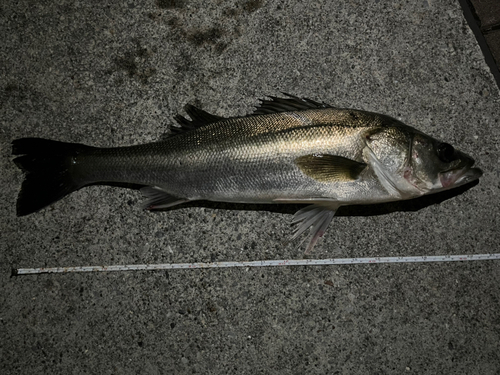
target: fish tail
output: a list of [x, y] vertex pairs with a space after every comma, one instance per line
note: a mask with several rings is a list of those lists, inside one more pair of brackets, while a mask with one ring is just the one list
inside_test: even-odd
[[18, 196], [17, 205], [17, 216], [24, 216], [37, 211], [61, 199], [65, 196], [88, 184], [81, 182], [74, 178], [71, 167], [77, 155], [94, 147], [73, 143], [69, 143], [37, 138], [22, 138], [12, 141], [12, 155], [22, 155], [13, 160], [18, 167], [25, 172], [25, 178]]

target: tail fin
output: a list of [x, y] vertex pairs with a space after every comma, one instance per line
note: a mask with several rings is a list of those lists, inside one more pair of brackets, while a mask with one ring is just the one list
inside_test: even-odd
[[23, 138], [12, 141], [12, 155], [23, 155], [14, 159], [14, 163], [26, 173], [17, 201], [17, 216], [23, 216], [35, 212], [59, 200], [72, 192], [86, 185], [74, 180], [71, 174], [71, 167], [74, 157], [86, 150], [90, 150], [92, 147], [79, 144], [69, 143], [37, 138]]

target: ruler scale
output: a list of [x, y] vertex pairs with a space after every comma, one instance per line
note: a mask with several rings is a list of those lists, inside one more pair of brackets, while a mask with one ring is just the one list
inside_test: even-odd
[[447, 262], [460, 261], [500, 260], [500, 253], [492, 253], [490, 254], [448, 255], [429, 256], [385, 257], [359, 258], [344, 258], [281, 260], [239, 261], [184, 263], [150, 264], [124, 265], [98, 266], [84, 266], [41, 268], [21, 268], [12, 270], [12, 276], [33, 274], [52, 273], [89, 272], [135, 271], [152, 271], [178, 269], [228, 268], [235, 267], [265, 267], [288, 266], [313, 266], [336, 265], [361, 264], [402, 263]]

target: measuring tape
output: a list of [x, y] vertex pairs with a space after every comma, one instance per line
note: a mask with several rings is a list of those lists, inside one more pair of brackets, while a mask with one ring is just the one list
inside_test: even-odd
[[53, 273], [86, 272], [134, 271], [151, 271], [177, 269], [227, 268], [234, 267], [265, 267], [288, 266], [313, 266], [336, 265], [359, 264], [402, 263], [448, 262], [461, 261], [500, 260], [500, 253], [495, 254], [448, 255], [430, 256], [388, 257], [358, 258], [343, 258], [284, 260], [236, 261], [223, 262], [191, 263], [151, 264], [125, 265], [99, 266], [52, 267], [54, 268], [21, 268], [12, 270], [12, 276], [32, 274]]

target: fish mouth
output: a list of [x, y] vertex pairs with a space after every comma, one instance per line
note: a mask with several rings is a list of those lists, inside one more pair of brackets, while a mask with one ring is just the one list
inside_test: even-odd
[[481, 177], [483, 173], [481, 169], [477, 168], [471, 168], [472, 164], [469, 166], [464, 168], [447, 171], [440, 173], [439, 176], [443, 189], [460, 186], [466, 184], [475, 180]]

